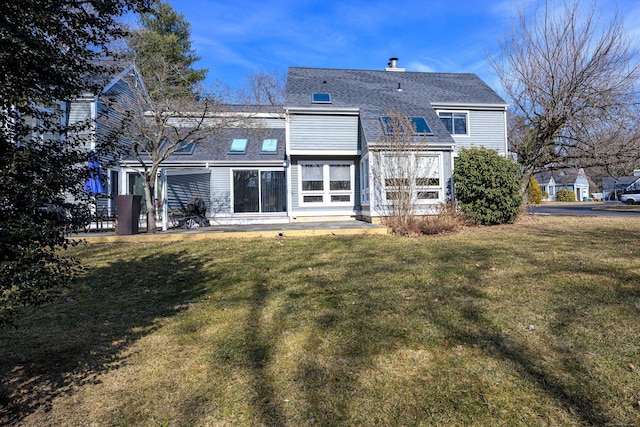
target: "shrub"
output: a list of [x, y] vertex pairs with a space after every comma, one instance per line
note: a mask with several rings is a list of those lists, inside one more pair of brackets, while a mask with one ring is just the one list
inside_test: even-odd
[[457, 206], [454, 202], [447, 202], [439, 204], [435, 215], [422, 217], [418, 225], [418, 229], [421, 234], [430, 235], [458, 231], [464, 226], [464, 219], [463, 215], [459, 210]]
[[456, 159], [454, 171], [455, 195], [464, 213], [475, 223], [485, 225], [490, 225], [514, 222], [520, 213], [522, 204], [520, 167], [515, 163], [501, 156], [497, 152], [483, 148], [472, 148], [470, 149], [462, 149]]
[[570, 190], [562, 189], [564, 190], [558, 190], [556, 193], [556, 201], [567, 202], [574, 202], [576, 201], [574, 192]]
[[531, 177], [529, 180], [529, 188], [528, 195], [529, 201], [536, 204], [540, 204], [543, 198], [543, 194], [540, 187], [538, 182], [535, 178]]

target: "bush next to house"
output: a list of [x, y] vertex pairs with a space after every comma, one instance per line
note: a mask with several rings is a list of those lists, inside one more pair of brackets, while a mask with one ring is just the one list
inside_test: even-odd
[[574, 192], [570, 190], [562, 189], [564, 190], [558, 190], [556, 193], [556, 201], [567, 202], [574, 202], [576, 201]]
[[530, 203], [540, 204], [542, 200], [543, 196], [541, 189], [538, 182], [535, 178], [531, 177], [529, 180], [528, 195], [528, 199]]
[[456, 159], [454, 171], [455, 195], [460, 206], [470, 220], [477, 224], [490, 225], [510, 223], [516, 220], [521, 211], [522, 198], [521, 191], [521, 177], [519, 165], [501, 156], [495, 151], [484, 148], [472, 148], [470, 149], [462, 149]]

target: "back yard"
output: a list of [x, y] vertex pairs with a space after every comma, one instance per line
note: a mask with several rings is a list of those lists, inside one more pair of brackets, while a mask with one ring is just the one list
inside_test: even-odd
[[87, 268], [61, 302], [25, 314], [17, 329], [0, 330], [0, 425], [55, 426], [211, 426], [476, 425], [638, 425], [640, 410], [640, 221], [610, 218], [527, 217], [515, 225], [467, 229], [458, 234], [418, 238], [366, 236], [231, 240], [143, 244], [91, 244], [73, 250]]

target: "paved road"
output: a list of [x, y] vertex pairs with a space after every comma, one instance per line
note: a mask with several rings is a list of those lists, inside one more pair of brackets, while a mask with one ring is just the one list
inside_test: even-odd
[[[640, 218], [640, 211], [620, 211], [598, 210], [597, 207], [611, 206], [611, 204], [585, 202], [584, 204], [573, 204], [573, 203], [565, 205], [561, 204], [546, 204], [536, 205], [528, 207], [527, 212], [544, 215], [560, 215], [583, 216], [623, 216], [636, 217]], [[620, 208], [625, 205], [619, 204]]]

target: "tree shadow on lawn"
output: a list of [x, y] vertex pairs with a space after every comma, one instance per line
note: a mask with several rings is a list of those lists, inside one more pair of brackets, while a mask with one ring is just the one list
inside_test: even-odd
[[[512, 331], [504, 331], [504, 324], [497, 324], [484, 303], [494, 299], [482, 289], [488, 271], [501, 264], [500, 257], [513, 248], [494, 243], [488, 246], [479, 244], [469, 252], [469, 248], [459, 249], [454, 242], [438, 248], [432, 239], [417, 240], [406, 247], [425, 246], [397, 254], [378, 247], [375, 260], [367, 245], [358, 246], [358, 238], [319, 240], [318, 247], [310, 247], [304, 254], [307, 261], [279, 271], [253, 277], [251, 308], [244, 322], [245, 346], [233, 348], [230, 370], [241, 366], [251, 372], [256, 420], [262, 425], [294, 425], [289, 406], [295, 404], [297, 417], [329, 425], [342, 425], [354, 422], [361, 374], [376, 368], [377, 360], [391, 358], [396, 350], [417, 345], [406, 323], [390, 321], [390, 317], [407, 316], [407, 323], [421, 317], [437, 327], [445, 341], [480, 349], [486, 356], [515, 367], [521, 378], [535, 386], [566, 410], [566, 414], [584, 424], [600, 425], [620, 421], [609, 415], [604, 396], [597, 394], [610, 386], [598, 384], [581, 360], [584, 347], [578, 343], [564, 343], [567, 338], [555, 339], [552, 331], [543, 331], [549, 338], [545, 349], [537, 348]], [[301, 401], [291, 402], [286, 399], [287, 385], [274, 376], [273, 364], [278, 362], [278, 348], [286, 335], [296, 331], [297, 321], [310, 331], [302, 345], [302, 357], [291, 372], [280, 372], [302, 391]], [[583, 301], [590, 305], [618, 304], [640, 296], [638, 287], [629, 286], [610, 295], [606, 289], [588, 288], [586, 301], [583, 289], [569, 287], [561, 291], [565, 300]], [[587, 270], [589, 274], [606, 276], [615, 275], [619, 281], [638, 281], [638, 274], [611, 270], [605, 264], [596, 263]], [[550, 309], [563, 325], [581, 321], [582, 312], [563, 309], [564, 301], [557, 301]], [[526, 244], [514, 255], [535, 266], [547, 247], [544, 240], [536, 250]], [[291, 277], [298, 285], [296, 289], [274, 288], [274, 277]], [[585, 273], [585, 266], [575, 263], [555, 267], [568, 274]], [[415, 266], [425, 265], [437, 279], [427, 284]], [[541, 351], [554, 354], [553, 366], [546, 365]], [[274, 313], [272, 304], [274, 298], [282, 298], [283, 292], [287, 295]], [[410, 416], [428, 418], [428, 414], [419, 409]], [[444, 307], [455, 314], [455, 320], [439, 310]], [[556, 271], [537, 271], [541, 278]], [[457, 274], [461, 274], [462, 284], [455, 284]], [[462, 272], [469, 264], [479, 267]], [[570, 381], [584, 382], [586, 386], [578, 386]], [[538, 244], [537, 236], [528, 243]], [[615, 236], [611, 236], [610, 244], [614, 246]], [[340, 259], [339, 269], [334, 263]], [[270, 320], [265, 322], [266, 311]]]
[[[417, 277], [413, 268], [427, 257], [419, 253], [393, 251], [395, 237], [387, 241], [393, 245], [387, 250], [383, 247], [374, 248], [361, 237], [316, 238], [294, 256], [300, 256], [300, 261], [286, 266], [272, 266], [271, 270], [261, 275], [259, 266], [251, 279], [251, 293], [246, 302], [250, 307], [243, 321], [244, 340], [232, 338], [220, 345], [221, 355], [215, 359], [224, 362], [226, 371], [250, 371], [252, 404], [255, 425], [299, 425], [308, 421], [329, 425], [350, 425], [357, 416], [361, 374], [375, 369], [379, 359], [390, 357], [395, 351], [412, 345], [412, 333], [403, 317], [409, 305], [420, 305], [424, 295], [416, 295]], [[296, 355], [283, 355], [283, 342], [293, 335], [302, 337], [291, 350]], [[246, 263], [257, 262], [258, 258], [252, 254], [246, 257]], [[405, 239], [405, 243], [413, 247], [415, 240]], [[287, 365], [285, 370], [277, 365]], [[371, 423], [372, 417], [363, 421]], [[276, 259], [281, 255], [273, 252]]]
[[[606, 263], [606, 259], [575, 259], [570, 248], [593, 243], [592, 236], [576, 230], [564, 233], [563, 248], [547, 246], [547, 238], [557, 241], [558, 235], [545, 228], [528, 236], [511, 255], [532, 266], [547, 260], [531, 279], [544, 281], [546, 277], [556, 275], [567, 279], [566, 283], [561, 280], [548, 289], [539, 304], [545, 312], [535, 314], [549, 316], [544, 318], [548, 326], [529, 326], [531, 334], [545, 334], [541, 340], [530, 342], [526, 339], [527, 319], [522, 319], [523, 333], [505, 330], [505, 325], [496, 323], [495, 313], [488, 309], [494, 296], [486, 293], [485, 286], [490, 285], [490, 274], [467, 275], [463, 293], [447, 291], [448, 299], [442, 302], [459, 315], [455, 320], [432, 311], [428, 318], [451, 339], [452, 345], [461, 344], [480, 349], [491, 357], [515, 366], [520, 376], [565, 408], [567, 414], [586, 425], [617, 425], [628, 420], [615, 420], [609, 411], [610, 397], [600, 393], [608, 387], [616, 387], [614, 381], [611, 385], [601, 384], [601, 378], [594, 377], [592, 368], [583, 363], [584, 353], [595, 350], [580, 342], [580, 332], [568, 332], [575, 324], [577, 329], [585, 324], [585, 311], [629, 305], [640, 298], [640, 277], [634, 269], [618, 269]], [[487, 266], [482, 263], [493, 260], [500, 270], [500, 258], [490, 250], [485, 251], [481, 259], [468, 257], [468, 252], [449, 245], [445, 250], [435, 250], [436, 257], [443, 260], [441, 276], [447, 276], [446, 266], [457, 258], [458, 262], [479, 266], [479, 271]], [[620, 230], [605, 228], [597, 230], [599, 246], [603, 251], [620, 246]], [[615, 280], [615, 290], [596, 283]], [[562, 259], [551, 259], [555, 250], [562, 253]], [[550, 354], [554, 358], [550, 363], [547, 358]], [[610, 349], [595, 348], [596, 352]], [[608, 346], [599, 341], [598, 346]], [[585, 280], [586, 275], [593, 280]], [[621, 406], [629, 406], [625, 401]]]
[[26, 310], [16, 329], [0, 329], [0, 361], [0, 425], [14, 425], [36, 411], [49, 410], [55, 397], [73, 393], [74, 388], [87, 384], [99, 382], [98, 376], [126, 364], [127, 360], [120, 357], [121, 352], [142, 337], [151, 333], [157, 326], [158, 320], [175, 315], [184, 309], [187, 304], [199, 298], [206, 290], [198, 279], [203, 260], [192, 258], [185, 252], [154, 254], [148, 249], [142, 253], [131, 252], [130, 259], [120, 261], [114, 258], [120, 251], [117, 247], [108, 245], [92, 245], [84, 249], [94, 257], [103, 257], [107, 262], [103, 267], [84, 271], [62, 300], [36, 309]]

